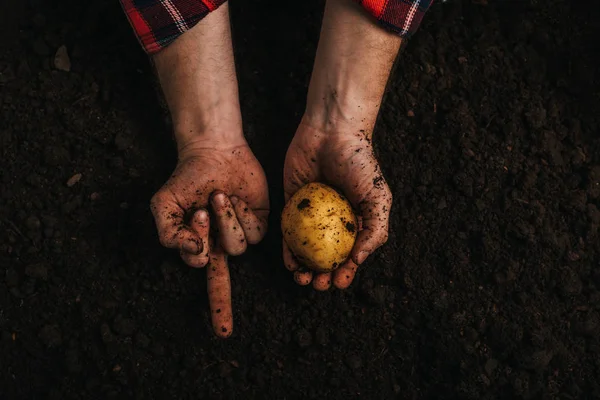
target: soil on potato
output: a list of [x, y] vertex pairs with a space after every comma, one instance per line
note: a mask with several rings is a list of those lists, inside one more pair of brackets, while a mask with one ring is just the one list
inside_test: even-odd
[[[265, 241], [231, 262], [235, 326], [232, 338], [218, 341], [211, 330], [204, 271], [185, 268], [176, 253], [159, 246], [148, 201], [169, 175], [176, 159], [168, 120], [158, 96], [152, 70], [116, 1], [36, 1], [4, 0], [0, 20], [0, 397], [4, 399], [246, 398], [501, 399], [583, 399], [600, 398], [600, 210], [600, 106], [598, 64], [599, 7], [564, 1], [436, 2], [417, 34], [403, 49], [383, 105], [373, 141], [394, 196], [389, 242], [364, 264], [349, 290], [320, 293], [296, 286], [282, 264], [278, 217], [282, 207], [282, 168], [285, 151], [301, 115], [318, 37], [323, 2], [231, 1], [232, 16], [246, 136], [268, 174], [272, 199], [271, 231]], [[65, 44], [73, 64], [69, 73], [53, 68], [54, 53]]]

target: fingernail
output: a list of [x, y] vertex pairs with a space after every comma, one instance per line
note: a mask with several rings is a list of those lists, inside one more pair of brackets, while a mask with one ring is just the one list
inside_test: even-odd
[[223, 193], [218, 193], [213, 196], [213, 199], [215, 203], [218, 207], [224, 207], [226, 203], [226, 195]]
[[202, 251], [199, 247], [198, 243], [192, 240], [188, 240], [183, 243], [182, 247], [185, 252], [197, 255]]
[[235, 207], [238, 204], [239, 200], [236, 196], [232, 196], [231, 198], [230, 196], [230, 201]]
[[361, 251], [358, 255], [356, 259], [357, 264], [362, 264], [368, 256], [370, 254], [366, 251]]
[[206, 210], [201, 209], [196, 211], [195, 216], [197, 221], [202, 224], [206, 223], [206, 222], [208, 219], [208, 214]]

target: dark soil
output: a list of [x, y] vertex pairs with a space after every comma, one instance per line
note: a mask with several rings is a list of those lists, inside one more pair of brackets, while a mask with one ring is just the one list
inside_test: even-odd
[[[274, 212], [268, 239], [242, 257], [231, 259], [236, 330], [230, 340], [217, 340], [211, 330], [204, 271], [186, 268], [176, 254], [159, 246], [148, 201], [174, 168], [175, 154], [169, 126], [156, 90], [152, 71], [116, 0], [66, 1], [3, 0], [0, 21], [0, 399], [250, 398], [495, 399], [588, 399], [600, 397], [600, 143], [599, 36], [600, 6], [568, 1], [490, 1], [489, 6], [458, 0], [433, 5], [418, 33], [401, 52], [374, 138], [381, 164], [395, 196], [389, 243], [363, 266], [350, 290], [322, 293], [296, 286], [282, 264], [278, 218], [282, 205], [281, 171], [285, 151], [301, 115], [319, 31], [322, 2], [232, 1], [231, 6], [246, 134], [269, 177]], [[53, 69], [51, 59], [60, 45], [66, 44], [72, 63], [71, 73]], [[83, 174], [71, 187], [66, 183], [75, 174]]]

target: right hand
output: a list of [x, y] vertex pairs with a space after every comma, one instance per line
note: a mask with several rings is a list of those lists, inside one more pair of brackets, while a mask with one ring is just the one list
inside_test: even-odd
[[207, 273], [209, 299], [214, 331], [220, 337], [229, 337], [233, 329], [230, 282], [226, 255], [241, 255], [246, 249], [248, 244], [255, 244], [261, 241], [267, 230], [267, 219], [269, 212], [269, 203], [267, 183], [264, 171], [245, 141], [232, 147], [188, 146], [180, 151], [177, 167], [169, 179], [151, 200], [151, 207], [161, 244], [168, 248], [178, 249], [184, 262], [192, 267], [200, 268], [210, 264]]
[[284, 240], [283, 245], [284, 264], [290, 271], [294, 271], [294, 280], [301, 285], [308, 285], [312, 282], [314, 288], [321, 291], [329, 289], [332, 284], [339, 289], [346, 289], [351, 285], [360, 264], [388, 240], [389, 218], [392, 201], [392, 193], [382, 174], [380, 166], [374, 154], [371, 139], [363, 131], [353, 132], [352, 128], [329, 132], [322, 131], [302, 121], [287, 151], [284, 169], [285, 202], [304, 185], [313, 182], [323, 182], [340, 189], [359, 214], [359, 232], [349, 258], [333, 272], [315, 274], [298, 263]]

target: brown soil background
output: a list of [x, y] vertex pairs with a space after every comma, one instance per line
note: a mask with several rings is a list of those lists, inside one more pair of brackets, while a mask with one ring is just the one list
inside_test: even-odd
[[[364, 265], [350, 290], [319, 293], [295, 285], [281, 262], [278, 215], [282, 207], [281, 169], [286, 149], [302, 112], [322, 14], [322, 2], [232, 1], [231, 6], [246, 135], [269, 177], [273, 207], [271, 231], [264, 243], [231, 262], [236, 326], [233, 337], [223, 342], [212, 336], [203, 271], [186, 268], [174, 253], [158, 245], [148, 201], [172, 171], [175, 155], [169, 125], [153, 87], [153, 73], [116, 1], [4, 1], [0, 18], [0, 398], [9, 399], [277, 398], [462, 399], [591, 399], [600, 397], [600, 208], [600, 115], [599, 64], [600, 6], [564, 1], [490, 1], [487, 6], [458, 0], [433, 5], [418, 33], [403, 50], [389, 88], [374, 137], [378, 155], [395, 197], [389, 243]], [[72, 72], [54, 71], [51, 61], [55, 50], [65, 43], [72, 60]], [[81, 172], [81, 181], [68, 188], [67, 179]]]

